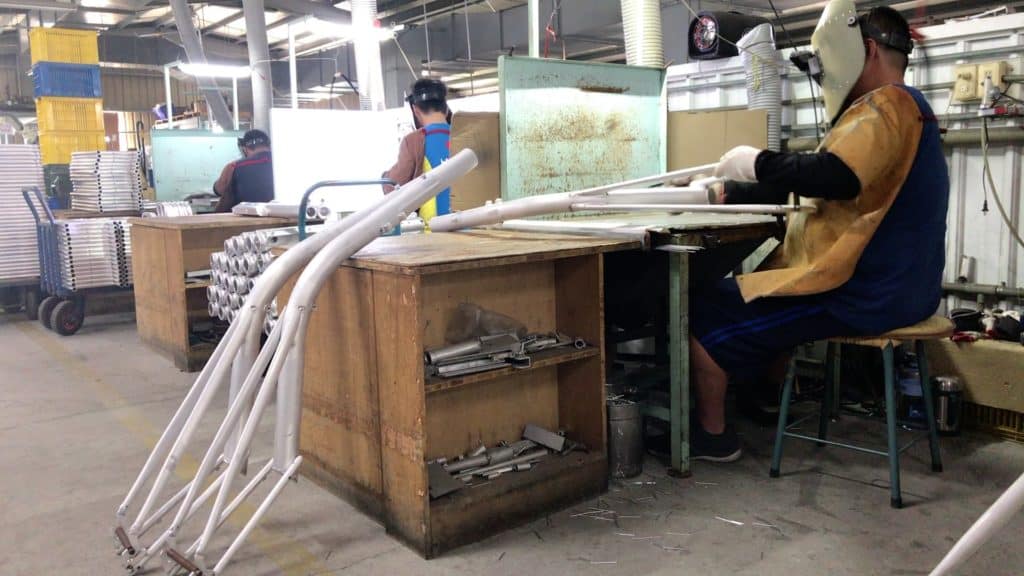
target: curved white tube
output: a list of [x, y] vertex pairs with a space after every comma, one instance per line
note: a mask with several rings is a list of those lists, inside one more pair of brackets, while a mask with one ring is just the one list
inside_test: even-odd
[[[573, 204], [592, 201], [596, 202], [605, 201], [617, 191], [653, 184], [694, 177], [713, 173], [718, 164], [709, 164], [667, 173], [579, 191], [534, 196], [506, 202], [499, 202], [464, 211], [436, 217], [430, 221], [430, 229], [434, 231], [450, 231], [498, 223], [508, 220], [570, 211]], [[650, 194], [657, 194], [653, 188]]]

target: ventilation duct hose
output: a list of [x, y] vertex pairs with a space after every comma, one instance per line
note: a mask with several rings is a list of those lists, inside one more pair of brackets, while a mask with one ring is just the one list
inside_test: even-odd
[[662, 38], [661, 11], [659, 0], [621, 0], [621, 6], [627, 61], [627, 65], [654, 67], [660, 68], [664, 66], [664, 56]]
[[774, 38], [772, 24], [766, 23], [757, 26], [743, 36], [737, 44], [740, 50], [741, 59], [746, 75], [746, 85], [749, 110], [768, 110], [768, 150], [780, 151], [781, 135], [782, 93], [779, 63]]
[[351, 0], [355, 55], [359, 88], [360, 110], [378, 110], [384, 108], [382, 66], [379, 36], [375, 33], [377, 26], [377, 0]]

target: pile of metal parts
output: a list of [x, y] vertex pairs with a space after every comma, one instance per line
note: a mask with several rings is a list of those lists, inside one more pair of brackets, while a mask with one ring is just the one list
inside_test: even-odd
[[132, 285], [130, 224], [125, 219], [105, 218], [58, 220], [54, 225], [56, 230], [58, 258], [61, 268], [61, 283], [64, 288], [74, 291], [90, 288], [113, 286], [127, 287]]
[[[474, 152], [465, 148], [440, 166], [401, 187], [370, 206], [329, 225], [281, 254], [266, 268], [153, 449], [116, 512], [114, 534], [129, 573], [136, 573], [161, 554], [173, 563], [172, 573], [194, 576], [223, 575], [228, 564], [303, 463], [298, 451], [306, 332], [317, 295], [338, 266], [376, 238], [393, 230], [405, 217], [478, 164]], [[203, 422], [224, 384], [229, 384], [229, 406], [207, 446], [200, 463], [184, 485], [173, 489], [171, 482], [199, 430], [204, 429]], [[271, 473], [278, 475], [272, 487], [219, 558], [211, 558], [210, 544], [215, 534]], [[276, 395], [273, 457], [259, 465], [249, 466], [256, 453], [254, 442], [257, 427]], [[262, 347], [260, 337], [267, 309], [284, 284], [297, 275], [288, 303]], [[186, 548], [179, 548], [178, 536], [201, 509], [206, 518], [201, 536]], [[714, 165], [666, 173], [643, 182], [666, 182], [713, 172]], [[483, 226], [501, 222], [503, 214], [477, 214], [474, 221]], [[145, 536], [174, 510], [173, 517], [154, 538]], [[432, 219], [431, 228], [440, 219], [457, 228], [464, 226], [446, 216]], [[239, 492], [233, 492], [248, 467], [250, 476]], [[547, 213], [562, 211], [563, 201], [550, 203]], [[611, 186], [612, 191], [634, 185], [635, 181]], [[213, 506], [203, 507], [215, 495]], [[545, 197], [530, 198], [531, 205]]]
[[0, 145], [0, 255], [0, 283], [19, 280], [29, 280], [39, 275], [39, 256], [38, 252], [36, 222], [22, 194], [22, 189], [28, 187], [43, 188], [43, 174], [38, 147], [25, 145]]
[[509, 367], [522, 369], [529, 368], [532, 364], [531, 354], [558, 348], [573, 348], [580, 350], [587, 347], [587, 343], [579, 338], [573, 338], [556, 332], [548, 334], [530, 334], [521, 338], [515, 332], [483, 336], [467, 340], [448, 346], [428, 350], [423, 354], [428, 376], [450, 378]]
[[[290, 481], [295, 478], [302, 459], [298, 452], [305, 339], [316, 296], [340, 264], [378, 237], [390, 232], [409, 214], [476, 166], [476, 155], [468, 149], [453, 155], [448, 161], [360, 211], [330, 224], [275, 258], [255, 283], [225, 334], [161, 436], [116, 511], [114, 531], [119, 553], [132, 575], [162, 555], [172, 564], [171, 574], [220, 575]], [[197, 448], [196, 437], [221, 389], [229, 386], [229, 407], [224, 417], [217, 417], [216, 434], [204, 444], [202, 460], [183, 486], [171, 484], [186, 453]], [[259, 485], [273, 475], [278, 477], [218, 559], [210, 545], [217, 533], [226, 528], [229, 517], [251, 497]], [[271, 458], [252, 464], [259, 451], [254, 443], [258, 425], [276, 396], [274, 443]], [[262, 346], [260, 337], [269, 306], [286, 283], [297, 276], [288, 303]], [[178, 540], [201, 509], [204, 518], [200, 537], [190, 544]]]
[[70, 175], [72, 182], [71, 209], [93, 212], [129, 211], [139, 211], [142, 207], [142, 193], [144, 182], [139, 152], [108, 151], [73, 152], [70, 165]]
[[194, 215], [192, 204], [186, 201], [157, 201], [143, 200], [142, 205], [142, 217], [171, 217], [190, 216]]
[[521, 440], [514, 442], [503, 442], [492, 448], [481, 445], [478, 449], [449, 461], [445, 457], [427, 463], [430, 499], [436, 499], [457, 491], [467, 485], [480, 481], [490, 481], [508, 473], [529, 471], [543, 459], [552, 454], [564, 454], [583, 446], [568, 440], [564, 435], [555, 433], [534, 424], [528, 424], [524, 429]]

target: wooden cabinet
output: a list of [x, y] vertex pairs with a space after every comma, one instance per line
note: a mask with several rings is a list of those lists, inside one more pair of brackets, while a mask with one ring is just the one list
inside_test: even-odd
[[210, 253], [223, 250], [223, 242], [229, 237], [253, 230], [286, 226], [295, 221], [281, 218], [250, 218], [225, 213], [182, 217], [132, 218], [131, 239], [137, 328], [140, 338], [149, 346], [171, 359], [180, 370], [192, 372], [202, 369], [217, 343], [196, 341], [192, 328], [197, 322], [209, 322], [206, 291], [207, 282], [186, 282], [186, 273], [210, 269]]
[[[605, 491], [607, 484], [605, 404], [604, 394], [602, 252], [637, 247], [637, 242], [494, 231], [451, 234], [432, 234], [379, 239], [337, 270], [321, 292], [309, 325], [305, 363], [301, 441], [305, 475], [381, 520], [392, 534], [428, 558]], [[532, 332], [558, 331], [587, 340], [589, 348], [539, 353], [529, 369], [505, 369], [453, 379], [425, 378], [423, 349], [443, 345], [445, 328], [455, 308], [464, 301], [520, 319]], [[452, 458], [484, 444], [518, 440], [527, 423], [564, 431], [572, 439], [584, 443], [589, 451], [549, 456], [532, 470], [502, 475], [493, 481], [430, 501], [428, 491], [426, 461], [442, 457]]]

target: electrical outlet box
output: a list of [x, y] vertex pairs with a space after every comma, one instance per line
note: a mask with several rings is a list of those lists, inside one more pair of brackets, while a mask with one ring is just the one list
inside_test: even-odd
[[1006, 90], [1007, 86], [1003, 80], [1004, 76], [1009, 75], [1009, 65], [1007, 61], [1000, 61], [996, 62], [991, 62], [983, 63], [978, 65], [978, 88], [979, 94], [983, 94], [985, 79], [990, 76], [994, 87], [998, 88], [1001, 92]]
[[979, 86], [978, 65], [958, 65], [954, 70], [954, 76], [955, 78], [952, 97], [955, 102], [967, 102], [979, 100], [981, 97], [981, 90]]

